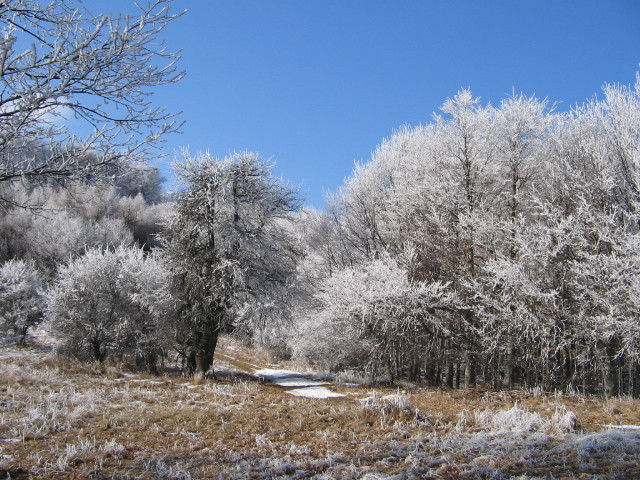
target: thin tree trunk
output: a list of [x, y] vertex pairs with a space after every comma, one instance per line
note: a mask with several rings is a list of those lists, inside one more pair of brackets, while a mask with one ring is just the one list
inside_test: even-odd
[[608, 398], [618, 395], [617, 366], [617, 362], [615, 359], [615, 348], [610, 342], [605, 349], [605, 354], [603, 374], [603, 380], [605, 397]]
[[476, 375], [475, 371], [476, 365], [476, 360], [475, 355], [471, 353], [467, 353], [467, 356], [465, 366], [465, 388], [472, 388], [476, 386]]
[[504, 372], [502, 380], [502, 387], [509, 390], [513, 388], [513, 373], [514, 369], [515, 347], [513, 343], [509, 341], [504, 359]]
[[454, 376], [454, 366], [452, 361], [448, 361], [447, 370], [446, 384], [449, 388], [453, 388]]

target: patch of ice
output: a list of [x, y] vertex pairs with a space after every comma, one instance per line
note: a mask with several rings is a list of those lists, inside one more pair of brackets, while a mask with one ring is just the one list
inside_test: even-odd
[[252, 372], [257, 376], [274, 383], [282, 387], [316, 387], [329, 385], [329, 383], [321, 381], [305, 378], [299, 373], [293, 371], [287, 370], [268, 368], [262, 368]]
[[287, 391], [287, 393], [297, 396], [301, 397], [322, 399], [338, 397], [342, 397], [345, 395], [335, 392], [334, 392], [325, 387], [307, 387], [305, 388], [299, 388]]

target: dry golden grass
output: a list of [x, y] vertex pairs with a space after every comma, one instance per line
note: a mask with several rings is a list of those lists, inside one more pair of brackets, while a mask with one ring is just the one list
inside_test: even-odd
[[[197, 383], [183, 377], [130, 375], [113, 368], [85, 367], [64, 362], [33, 347], [0, 359], [0, 478], [87, 479], [323, 478], [513, 478], [526, 474], [566, 478], [639, 478], [640, 433], [598, 432], [600, 424], [640, 424], [640, 402], [629, 400], [602, 401], [571, 396], [536, 396], [518, 392], [449, 391], [415, 388], [402, 392], [392, 389], [363, 387], [331, 387], [346, 395], [342, 398], [316, 399], [293, 397], [280, 387], [249, 380], [239, 380], [228, 373], [217, 382], [207, 380]], [[506, 432], [495, 426], [493, 412], [507, 412], [511, 419], [537, 413], [548, 422], [557, 411], [573, 411], [585, 433], [538, 427], [517, 433]], [[233, 351], [233, 365], [229, 359], [217, 361], [222, 370], [270, 362], [268, 356], [226, 343], [222, 353]]]

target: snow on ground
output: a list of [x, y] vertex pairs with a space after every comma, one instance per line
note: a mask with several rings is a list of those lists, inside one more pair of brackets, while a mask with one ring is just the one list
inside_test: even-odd
[[287, 393], [297, 396], [301, 397], [321, 399], [338, 397], [342, 397], [345, 395], [335, 392], [334, 392], [325, 387], [312, 387], [298, 388], [291, 390], [287, 391]]
[[254, 370], [253, 374], [260, 377], [263, 377], [272, 381], [275, 379], [286, 377], [294, 377], [302, 375], [298, 372], [295, 372], [290, 370], [286, 370], [267, 368], [261, 368], [257, 370]]
[[323, 382], [304, 378], [300, 377], [285, 377], [277, 379], [272, 383], [274, 383], [282, 387], [295, 387], [299, 388], [306, 387], [317, 387], [329, 385], [327, 382]]
[[299, 373], [287, 370], [263, 368], [252, 372], [257, 376], [262, 378], [282, 387], [296, 387], [300, 388], [305, 387], [316, 387], [328, 385], [329, 383], [310, 379], [304, 377]]
[[268, 368], [261, 368], [253, 372], [253, 374], [284, 388], [297, 387], [286, 392], [296, 396], [320, 399], [345, 396], [332, 391], [325, 387], [330, 383], [306, 378], [299, 373], [293, 371]]
[[609, 424], [601, 426], [611, 429], [632, 430], [636, 430], [640, 431], [640, 426], [636, 425], [612, 425]]

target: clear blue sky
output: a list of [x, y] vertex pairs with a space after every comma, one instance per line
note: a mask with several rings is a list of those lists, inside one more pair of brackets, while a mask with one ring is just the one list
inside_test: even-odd
[[[165, 148], [170, 156], [183, 145], [193, 152], [209, 150], [214, 156], [224, 156], [234, 150], [251, 150], [277, 161], [276, 173], [298, 186], [308, 205], [323, 207], [323, 192], [336, 190], [351, 172], [354, 161], [367, 161], [377, 145], [403, 124], [415, 125], [431, 122], [433, 112], [462, 87], [469, 87], [484, 102], [498, 103], [513, 90], [559, 102], [562, 110], [600, 93], [603, 82], [633, 84], [640, 59], [640, 0], [419, 1], [383, 0], [174, 0], [174, 9], [189, 11], [164, 32], [169, 49], [183, 49], [182, 65], [188, 75], [181, 83], [159, 90], [154, 101], [183, 112], [184, 134], [169, 138]], [[105, 2], [109, 9], [127, 1]]]

